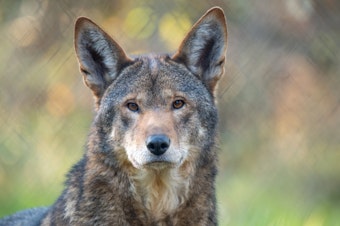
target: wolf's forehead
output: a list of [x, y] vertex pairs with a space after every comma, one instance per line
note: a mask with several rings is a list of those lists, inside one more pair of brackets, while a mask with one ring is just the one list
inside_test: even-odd
[[149, 65], [148, 70], [149, 68], [151, 76], [153, 75], [157, 75], [157, 74], [159, 71], [159, 63], [160, 65], [159, 59], [156, 59], [156, 58], [152, 56], [146, 59], [148, 59], [148, 67]]
[[134, 84], [143, 90], [150, 90], [151, 88], [155, 88], [160, 85], [165, 88], [163, 83], [165, 82], [169, 84], [169, 80], [175, 82], [176, 79], [171, 76], [171, 69], [166, 61], [166, 56], [149, 55], [147, 56], [143, 56], [136, 60], [140, 63], [136, 65], [136, 70], [139, 72], [131, 76], [135, 77], [136, 84]]
[[157, 95], [162, 95], [169, 96], [177, 92], [184, 92], [189, 94], [196, 90], [204, 90], [204, 87], [202, 87], [202, 83], [195, 75], [191, 74], [185, 66], [176, 62], [172, 61], [170, 57], [166, 55], [159, 56], [150, 55], [142, 58], [141, 59], [143, 66], [140, 68], [144, 68], [140, 72], [136, 77], [137, 82], [135, 85], [143, 91], [149, 92], [153, 92]]
[[143, 62], [145, 70], [146, 76], [147, 76], [149, 80], [151, 80], [153, 84], [157, 84], [157, 82], [161, 81], [165, 74], [167, 74], [167, 71], [172, 69], [166, 65], [168, 64], [166, 61], [166, 56], [159, 56], [154, 54], [150, 54], [141, 58]]
[[154, 99], [155, 98], [168, 98], [182, 92], [188, 94], [195, 92], [194, 90], [199, 90], [203, 84], [194, 76], [190, 74], [185, 67], [172, 61], [170, 57], [165, 55], [161, 56], [151, 55], [147, 56], [142, 56], [135, 59], [135, 63], [124, 70], [122, 75], [118, 77], [118, 79], [110, 89], [112, 93], [118, 97], [125, 99], [126, 95], [130, 97], [131, 93]]

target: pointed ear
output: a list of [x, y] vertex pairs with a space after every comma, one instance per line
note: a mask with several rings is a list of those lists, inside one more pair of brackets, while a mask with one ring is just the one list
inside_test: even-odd
[[224, 67], [226, 51], [227, 37], [227, 32], [226, 21], [223, 10], [219, 7], [215, 7], [206, 12], [206, 14], [202, 16], [187, 35], [181, 44], [179, 49], [172, 59], [177, 62], [185, 64], [188, 69], [194, 74], [198, 76], [213, 94], [218, 81], [224, 72]]
[[87, 18], [81, 17], [76, 21], [75, 28], [75, 48], [78, 59], [85, 83], [92, 91], [97, 100], [97, 105], [106, 89], [118, 75], [122, 68], [129, 64], [132, 60], [128, 58], [122, 48], [106, 33], [97, 25]]

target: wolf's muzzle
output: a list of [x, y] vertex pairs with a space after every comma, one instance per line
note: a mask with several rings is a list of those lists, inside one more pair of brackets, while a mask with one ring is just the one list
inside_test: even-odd
[[156, 135], [152, 135], [148, 137], [146, 141], [146, 145], [149, 151], [155, 155], [159, 156], [160, 155], [164, 154], [168, 149], [170, 145], [170, 141], [169, 137], [163, 134], [158, 134]]

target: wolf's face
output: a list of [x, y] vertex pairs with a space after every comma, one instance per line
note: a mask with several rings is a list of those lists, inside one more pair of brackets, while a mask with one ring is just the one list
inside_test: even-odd
[[131, 163], [137, 168], [148, 167], [179, 166], [187, 158], [189, 153], [193, 154], [214, 134], [207, 134], [207, 130], [211, 132], [215, 130], [217, 113], [212, 95], [199, 79], [185, 68], [168, 57], [151, 57], [137, 58], [134, 63], [127, 67], [117, 79], [108, 88], [101, 100], [101, 105], [99, 109], [99, 114], [111, 116], [114, 111], [114, 118], [101, 120], [111, 122], [110, 138], [115, 146], [119, 145], [126, 153]]
[[81, 70], [84, 76], [84, 80], [93, 92], [97, 102], [97, 115], [94, 123], [102, 135], [103, 150], [115, 153], [119, 156], [125, 158], [136, 168], [156, 169], [171, 167], [178, 167], [188, 160], [193, 160], [204, 154], [200, 152], [214, 143], [214, 139], [217, 121], [217, 112], [214, 101], [214, 93], [217, 82], [223, 73], [226, 47], [226, 27], [223, 13], [220, 9], [216, 8], [210, 11], [197, 22], [182, 43], [177, 53], [173, 56], [148, 56], [131, 59], [127, 57], [122, 48], [94, 23], [86, 18], [82, 18], [77, 21], [76, 28], [75, 44]]

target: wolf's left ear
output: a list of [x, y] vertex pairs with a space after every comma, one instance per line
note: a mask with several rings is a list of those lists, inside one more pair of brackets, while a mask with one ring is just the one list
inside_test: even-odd
[[181, 44], [179, 49], [172, 59], [177, 62], [185, 64], [189, 70], [200, 78], [210, 91], [213, 94], [218, 81], [224, 73], [224, 67], [227, 43], [227, 32], [226, 21], [223, 10], [218, 7], [214, 7], [206, 12], [206, 14], [202, 16], [187, 35]]
[[97, 104], [99, 104], [102, 96], [107, 88], [118, 75], [120, 71], [132, 61], [132, 60], [127, 57], [123, 49], [105, 32], [97, 25], [87, 18], [81, 17], [76, 21], [75, 28], [75, 48], [78, 59], [85, 83], [92, 91], [97, 100]]

